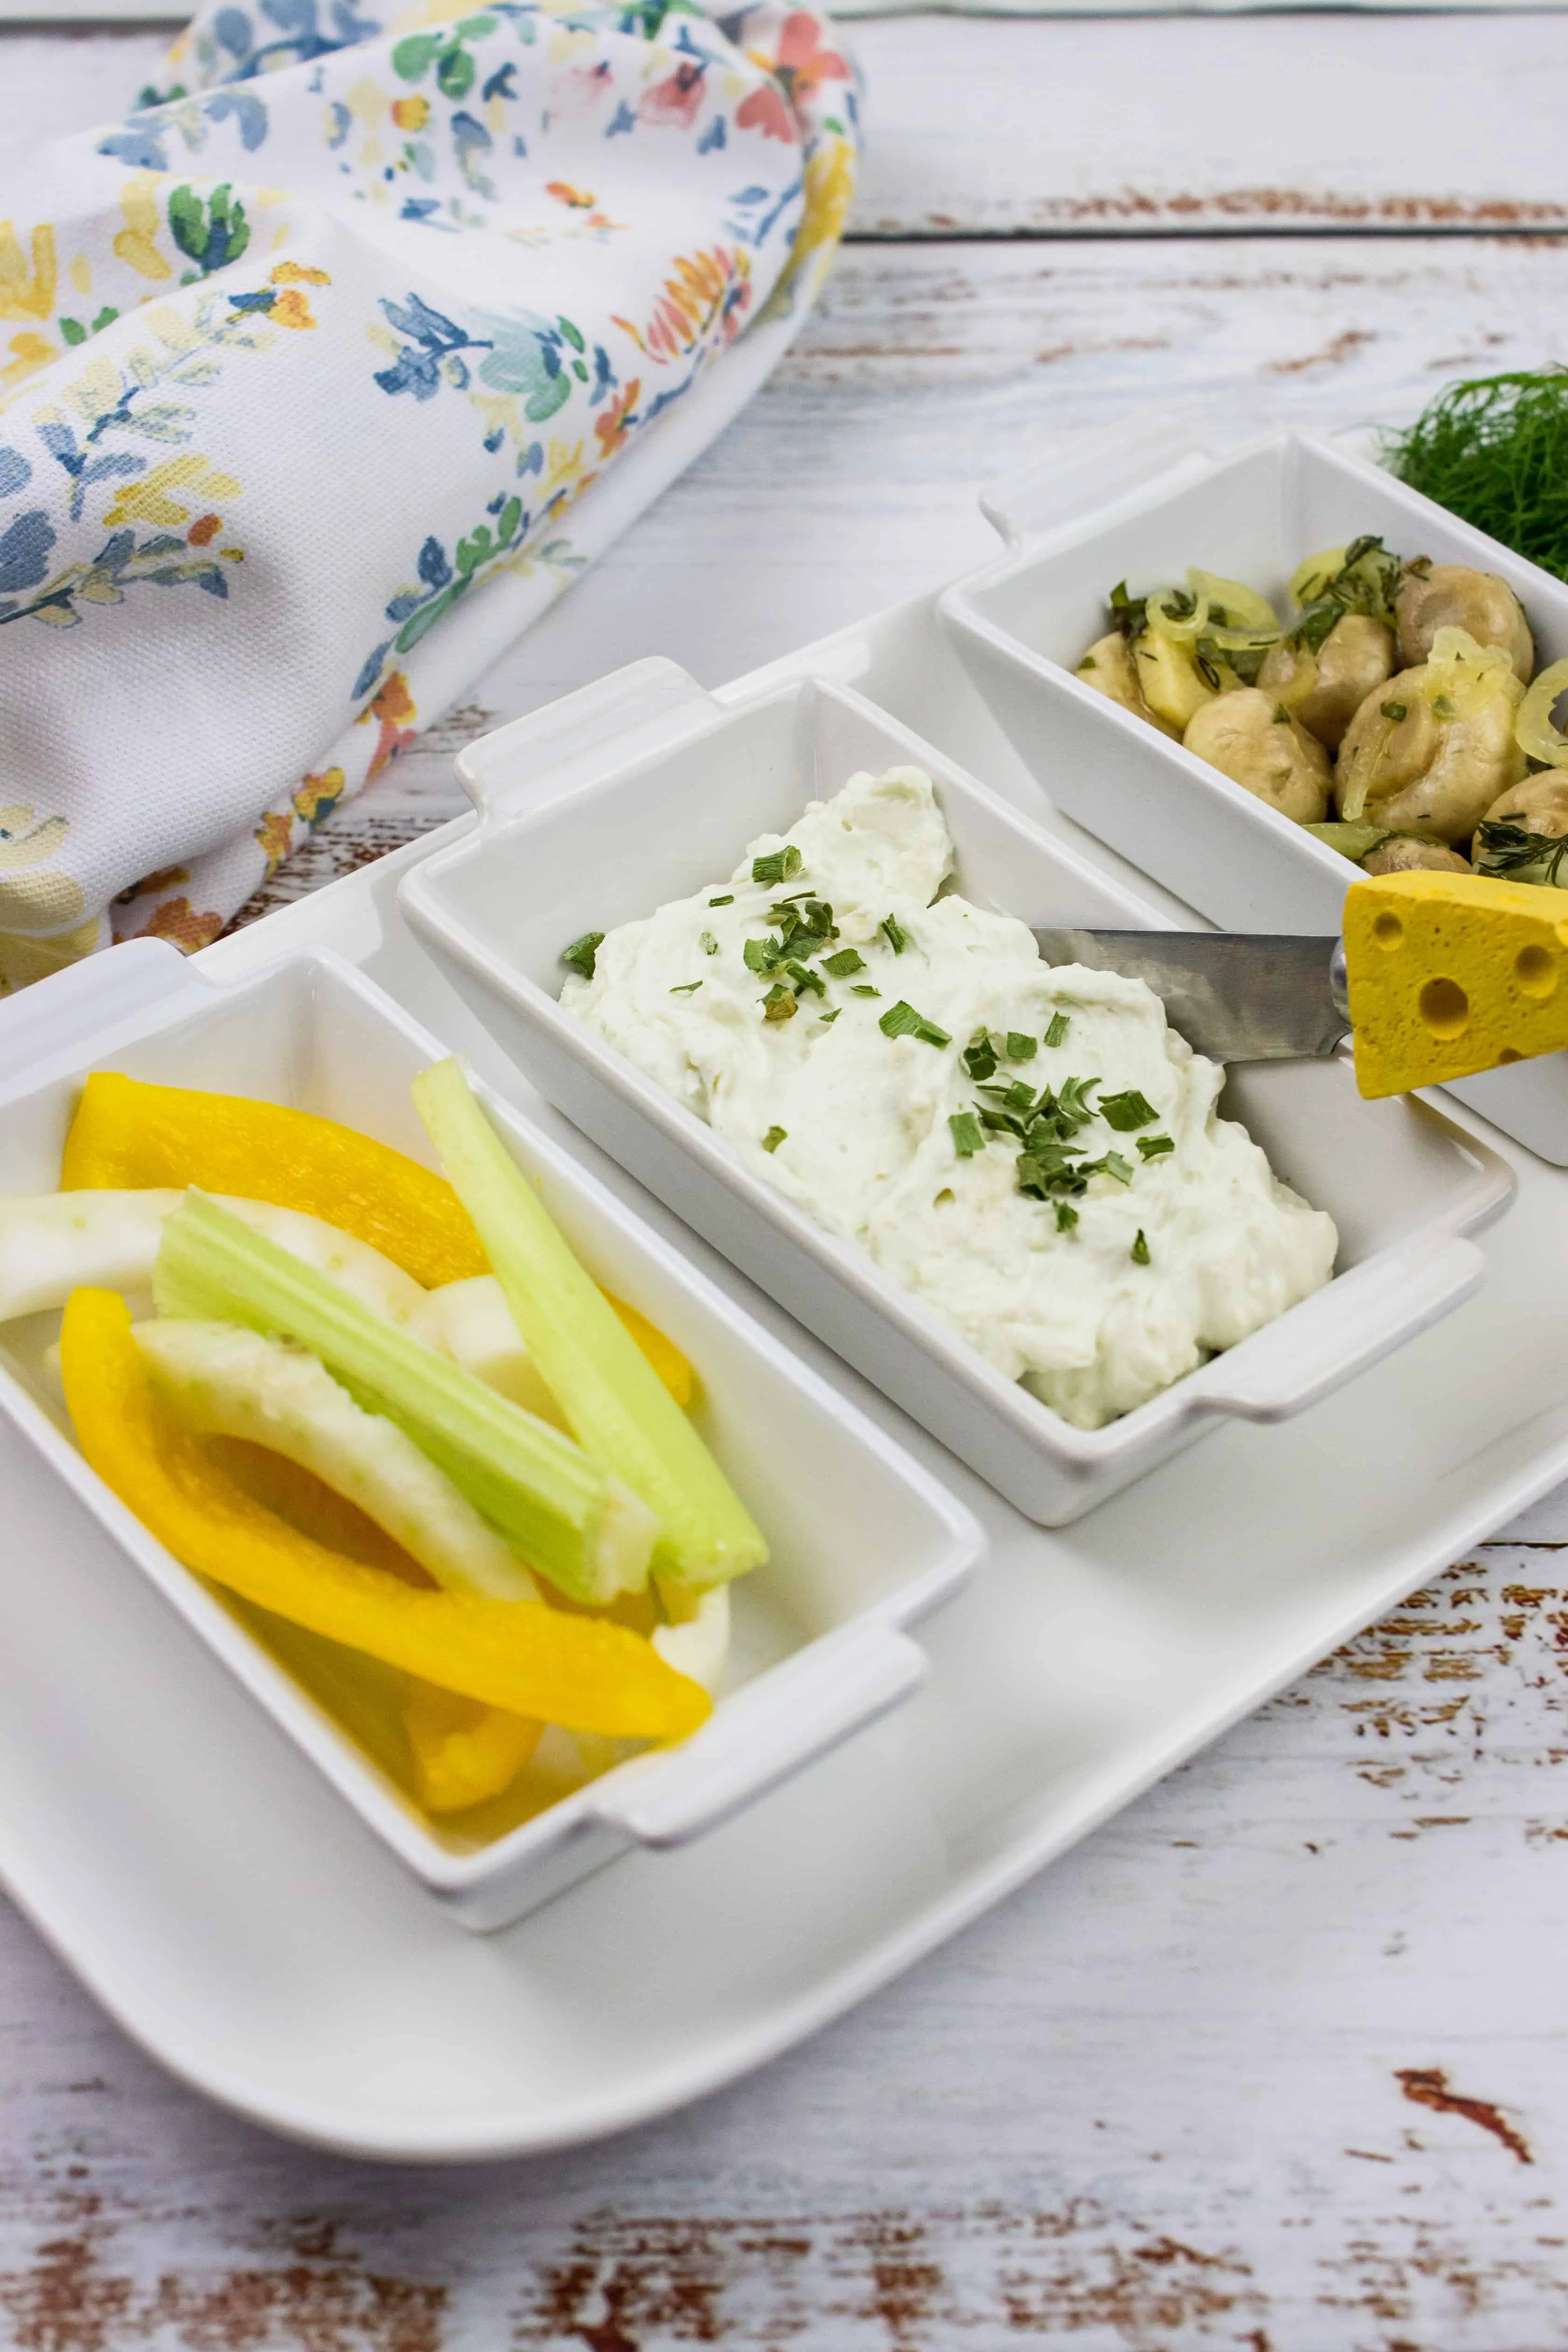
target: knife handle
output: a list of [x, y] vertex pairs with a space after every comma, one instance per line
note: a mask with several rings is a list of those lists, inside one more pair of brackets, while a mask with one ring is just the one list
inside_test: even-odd
[[1200, 1373], [1203, 1410], [1260, 1423], [1273, 1422], [1302, 1411], [1343, 1383], [1349, 1349], [1353, 1373], [1367, 1369], [1434, 1322], [1478, 1286], [1486, 1268], [1485, 1255], [1474, 1244], [1457, 1235], [1416, 1239], [1406, 1248], [1347, 1272]]

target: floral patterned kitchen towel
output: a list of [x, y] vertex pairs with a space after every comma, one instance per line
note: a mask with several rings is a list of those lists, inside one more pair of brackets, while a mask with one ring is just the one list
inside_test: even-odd
[[0, 202], [0, 994], [115, 939], [152, 935], [200, 948], [327, 812], [373, 778], [720, 429], [782, 353], [832, 254], [853, 184], [857, 118], [852, 74], [820, 16], [768, 5], [714, 20], [685, 0], [500, 0], [465, 11], [444, 0], [380, 10], [369, 0], [231, 0], [201, 15], [172, 51], [168, 79], [116, 127], [59, 146]]

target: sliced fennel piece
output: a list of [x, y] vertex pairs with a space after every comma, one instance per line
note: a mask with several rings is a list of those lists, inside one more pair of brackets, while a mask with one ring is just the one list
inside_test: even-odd
[[[697, 1599], [695, 1612], [684, 1622], [657, 1626], [651, 1637], [653, 1648], [667, 1664], [716, 1696], [727, 1661], [730, 1640], [730, 1593], [728, 1584], [712, 1586]], [[669, 1586], [661, 1588], [668, 1597]]]
[[[179, 1208], [186, 1195], [181, 1191], [95, 1189], [0, 1199], [0, 1320], [63, 1307], [71, 1291], [79, 1286], [141, 1292], [150, 1289], [164, 1221]], [[384, 1319], [401, 1327], [414, 1325], [428, 1296], [418, 1283], [374, 1247], [307, 1213], [225, 1195], [222, 1203], [249, 1226], [338, 1283]]]
[[499, 1283], [492, 1274], [466, 1278], [438, 1286], [424, 1295], [415, 1332], [491, 1388], [554, 1426], [566, 1428], [560, 1410], [522, 1339]]
[[699, 1590], [750, 1570], [768, 1557], [764, 1538], [709, 1451], [568, 1244], [471, 1092], [460, 1065], [451, 1058], [424, 1071], [413, 1083], [413, 1099], [454, 1187], [473, 1221], [530, 1353], [584, 1451], [624, 1481], [658, 1517], [663, 1531], [653, 1564], [661, 1572]]
[[594, 1606], [643, 1586], [658, 1525], [649, 1507], [567, 1437], [495, 1392], [413, 1336], [388, 1325], [329, 1278], [303, 1264], [198, 1192], [165, 1223], [154, 1276], [154, 1294], [161, 1315], [242, 1323], [255, 1330], [290, 1338], [317, 1354], [362, 1407], [393, 1420], [531, 1564], [572, 1597]]
[[394, 1421], [363, 1410], [316, 1356], [298, 1347], [232, 1323], [169, 1318], [133, 1326], [132, 1334], [154, 1386], [194, 1433], [242, 1438], [287, 1456], [361, 1509], [409, 1553], [444, 1589], [523, 1601], [538, 1601], [538, 1588], [507, 1543]]

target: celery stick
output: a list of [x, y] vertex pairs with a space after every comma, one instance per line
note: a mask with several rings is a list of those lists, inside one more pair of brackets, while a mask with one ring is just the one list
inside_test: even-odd
[[622, 1479], [656, 1513], [664, 1529], [654, 1563], [661, 1573], [700, 1590], [758, 1567], [768, 1555], [765, 1539], [705, 1444], [571, 1250], [474, 1097], [459, 1064], [449, 1059], [422, 1073], [413, 1085], [413, 1099], [457, 1194], [473, 1220], [528, 1349], [580, 1443], [590, 1455]]
[[162, 1315], [242, 1323], [254, 1330], [292, 1338], [317, 1354], [361, 1406], [392, 1420], [531, 1563], [572, 1597], [594, 1605], [643, 1586], [658, 1523], [643, 1504], [571, 1442], [407, 1334], [388, 1324], [332, 1281], [252, 1230], [209, 1198], [193, 1191], [184, 1206], [165, 1223], [154, 1276], [154, 1296]]
[[232, 1323], [169, 1319], [134, 1325], [131, 1331], [153, 1383], [185, 1426], [199, 1434], [239, 1437], [283, 1454], [355, 1505], [406, 1550], [444, 1588], [514, 1601], [538, 1601], [537, 1586], [506, 1540], [397, 1423], [383, 1415], [365, 1412], [311, 1352]]

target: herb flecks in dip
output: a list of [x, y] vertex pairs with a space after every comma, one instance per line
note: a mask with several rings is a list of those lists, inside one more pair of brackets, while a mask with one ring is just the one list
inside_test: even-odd
[[568, 978], [561, 1003], [727, 1139], [745, 1165], [830, 1233], [854, 1243], [995, 1366], [1079, 1428], [1102, 1427], [1258, 1328], [1329, 1280], [1338, 1240], [1332, 1222], [1281, 1185], [1244, 1129], [1215, 1115], [1223, 1073], [1168, 1030], [1162, 1003], [1141, 981], [1043, 963], [1024, 924], [939, 892], [953, 866], [952, 843], [927, 776], [909, 768], [852, 778], [831, 801], [812, 803], [789, 833], [755, 841], [733, 876], [611, 932], [594, 950], [591, 976]]

